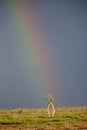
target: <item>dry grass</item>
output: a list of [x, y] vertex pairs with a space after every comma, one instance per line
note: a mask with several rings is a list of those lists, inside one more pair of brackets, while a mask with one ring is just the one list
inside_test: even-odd
[[47, 112], [46, 109], [22, 109], [6, 110], [0, 110], [0, 130], [87, 130], [87, 107], [63, 107], [59, 108], [56, 108], [56, 113], [54, 118], [50, 118], [47, 116]]

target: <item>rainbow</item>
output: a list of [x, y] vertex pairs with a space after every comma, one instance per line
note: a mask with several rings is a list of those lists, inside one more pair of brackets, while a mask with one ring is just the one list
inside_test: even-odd
[[[26, 71], [27, 73], [31, 72], [33, 77], [33, 81], [35, 82], [34, 88], [39, 92], [37, 93], [42, 93], [45, 95], [49, 94], [50, 93], [52, 94], [54, 90], [53, 86], [55, 85], [54, 80], [54, 71], [53, 62], [52, 58], [51, 51], [46, 41], [45, 37], [41, 28], [41, 24], [37, 14], [37, 11], [30, 0], [29, 1], [25, 0], [15, 0], [11, 2], [10, 0], [9, 5], [9, 13], [12, 25], [13, 25], [12, 28], [14, 32], [14, 35], [16, 35], [16, 39], [18, 42], [14, 44], [20, 44], [15, 46], [21, 46], [19, 47], [23, 49], [24, 59], [25, 64], [26, 62]], [[31, 87], [30, 85], [29, 87]]]

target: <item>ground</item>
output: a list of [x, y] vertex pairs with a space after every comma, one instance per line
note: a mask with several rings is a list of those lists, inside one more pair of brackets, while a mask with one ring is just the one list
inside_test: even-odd
[[84, 107], [62, 107], [56, 108], [56, 110], [55, 117], [48, 117], [46, 109], [26, 109], [18, 108], [20, 109], [7, 110], [1, 109], [0, 112], [0, 130], [87, 130], [87, 108], [86, 106]]

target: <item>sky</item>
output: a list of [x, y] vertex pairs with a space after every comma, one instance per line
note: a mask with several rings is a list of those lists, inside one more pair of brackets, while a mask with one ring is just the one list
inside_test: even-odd
[[[64, 106], [87, 106], [87, 1], [85, 0], [31, 0], [33, 1], [24, 0], [22, 4], [19, 0], [19, 2], [14, 4], [9, 1], [8, 2], [4, 1], [0, 1], [0, 108], [16, 108], [47, 107], [47, 102], [46, 100], [47, 94], [51, 94], [54, 97], [55, 107]], [[27, 44], [29, 44], [29, 48], [27, 50]]]

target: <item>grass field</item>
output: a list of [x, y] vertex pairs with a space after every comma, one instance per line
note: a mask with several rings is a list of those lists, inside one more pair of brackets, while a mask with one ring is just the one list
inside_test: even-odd
[[51, 117], [51, 118], [48, 117], [46, 109], [19, 109], [7, 110], [1, 109], [0, 112], [0, 130], [87, 130], [87, 107], [58, 107], [60, 108], [56, 108], [56, 110], [55, 117]]

